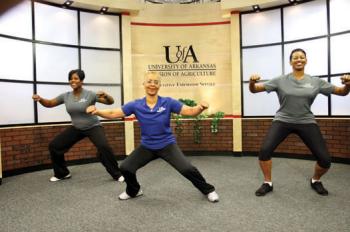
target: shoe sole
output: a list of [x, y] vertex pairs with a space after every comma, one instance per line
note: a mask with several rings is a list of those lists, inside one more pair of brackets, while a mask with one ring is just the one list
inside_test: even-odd
[[264, 196], [269, 193], [274, 191], [272, 190], [265, 193], [266, 194], [255, 193], [255, 195], [259, 197]]
[[317, 190], [312, 186], [310, 187], [319, 195], [324, 196], [328, 196], [328, 193], [321, 193], [317, 192]]
[[123, 201], [135, 198], [142, 196], [143, 196], [143, 192], [139, 193], [134, 197], [130, 197], [125, 199], [123, 199], [119, 197], [117, 198], [122, 201]]
[[57, 180], [51, 180], [51, 177], [49, 181], [52, 182], [56, 182], [61, 181], [66, 179], [70, 179], [72, 177], [71, 174], [68, 174], [68, 175], [60, 179], [57, 178]]

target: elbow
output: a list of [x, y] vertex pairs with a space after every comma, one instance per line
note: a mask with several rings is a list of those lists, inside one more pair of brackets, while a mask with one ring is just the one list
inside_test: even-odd
[[256, 90], [252, 88], [249, 88], [250, 92], [252, 93], [256, 93]]
[[111, 105], [114, 104], [114, 100], [110, 100], [112, 101], [108, 101], [107, 104], [107, 105]]

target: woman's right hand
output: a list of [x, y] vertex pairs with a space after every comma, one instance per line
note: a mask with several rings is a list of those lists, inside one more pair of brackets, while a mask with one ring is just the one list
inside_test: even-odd
[[98, 109], [94, 106], [96, 105], [91, 105], [86, 108], [86, 113], [88, 114], [92, 114], [92, 115], [96, 114], [97, 110]]
[[33, 100], [37, 102], [39, 102], [41, 99], [42, 98], [38, 95], [36, 94], [35, 93], [32, 97]]
[[261, 78], [258, 74], [254, 74], [250, 76], [250, 80], [248, 81], [253, 82], [255, 83], [258, 82]]

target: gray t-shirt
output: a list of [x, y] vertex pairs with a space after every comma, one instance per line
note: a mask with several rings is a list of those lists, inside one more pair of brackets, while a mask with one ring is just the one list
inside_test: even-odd
[[282, 122], [303, 124], [310, 123], [316, 123], [314, 116], [310, 109], [312, 104], [318, 93], [323, 94], [327, 96], [333, 92], [335, 86], [328, 82], [317, 77], [313, 77], [309, 75], [305, 74], [303, 79], [299, 80], [295, 79], [292, 73], [286, 75], [282, 75], [276, 78], [270, 80], [264, 83], [264, 86], [267, 92], [275, 91], [277, 94], [279, 99], [280, 107], [275, 116], [273, 120], [284, 121]]
[[56, 99], [59, 104], [65, 104], [67, 111], [71, 117], [72, 122], [73, 126], [78, 129], [85, 130], [89, 129], [100, 124], [98, 117], [94, 115], [86, 114], [86, 108], [90, 105], [94, 105], [97, 101], [97, 97], [96, 93], [88, 90], [83, 89], [78, 99], [75, 98], [72, 91], [64, 93], [59, 95]]

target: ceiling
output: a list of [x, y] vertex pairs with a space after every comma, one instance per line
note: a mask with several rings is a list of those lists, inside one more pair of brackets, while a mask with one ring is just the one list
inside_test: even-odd
[[[96, 11], [99, 11], [103, 6], [108, 8], [108, 12], [113, 13], [120, 13], [125, 12], [136, 13], [144, 8], [146, 4], [154, 4], [150, 2], [163, 2], [166, 4], [183, 3], [189, 1], [195, 1], [190, 5], [195, 4], [211, 4], [211, 2], [218, 2], [218, 0], [97, 0], [74, 0], [71, 7]], [[225, 11], [235, 11], [239, 12], [252, 10], [252, 5], [259, 5], [261, 9], [273, 7], [281, 5], [289, 4], [289, 0], [220, 0], [221, 8]], [[49, 2], [62, 5], [64, 4], [66, 0], [45, 0], [42, 2]]]

